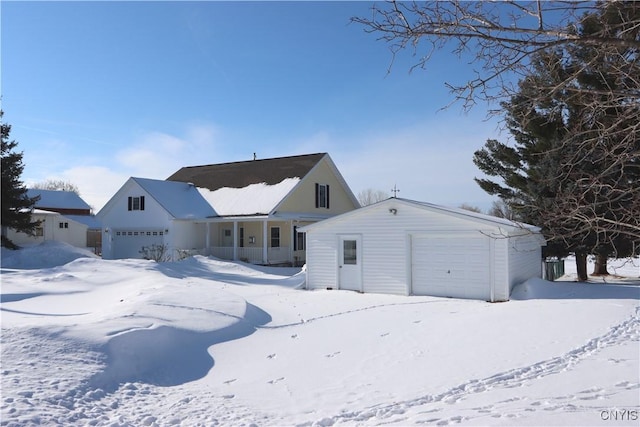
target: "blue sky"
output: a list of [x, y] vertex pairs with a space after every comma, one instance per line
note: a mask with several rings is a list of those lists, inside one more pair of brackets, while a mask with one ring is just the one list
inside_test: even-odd
[[501, 137], [495, 122], [485, 122], [486, 107], [481, 105], [466, 115], [458, 104], [441, 111], [452, 99], [444, 82], [463, 83], [472, 73], [472, 66], [445, 50], [437, 53], [426, 70], [408, 71], [417, 59], [410, 50], [397, 57], [389, 74], [391, 55], [386, 44], [348, 20], [351, 16], [370, 14], [370, 2], [16, 2], [1, 1], [1, 78], [3, 119], [12, 126], [11, 135], [24, 155], [25, 170], [22, 177], [26, 184], [60, 178], [77, 184], [84, 199], [98, 211], [129, 176], [164, 179], [182, 166], [248, 160], [255, 154], [262, 158], [328, 151], [354, 192], [369, 188], [388, 191], [396, 184], [401, 191], [397, 196], [451, 206], [467, 203], [487, 209], [492, 201], [472, 179], [481, 174], [472, 163], [472, 155], [489, 138]]

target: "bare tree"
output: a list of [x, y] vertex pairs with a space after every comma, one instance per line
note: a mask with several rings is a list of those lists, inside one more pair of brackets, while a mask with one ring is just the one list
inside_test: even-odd
[[510, 207], [510, 206], [501, 199], [493, 202], [491, 207], [488, 212], [488, 214], [493, 216], [510, 220], [518, 220], [518, 219], [515, 213]]
[[[379, 35], [379, 39], [387, 42], [393, 56], [408, 48], [412, 48], [417, 60], [412, 69], [425, 68], [434, 52], [450, 46], [454, 54], [461, 58], [469, 53], [473, 58], [469, 65], [473, 65], [476, 77], [466, 82], [445, 84], [452, 90], [456, 100], [464, 101], [465, 108], [469, 108], [479, 101], [497, 101], [509, 98], [517, 91], [516, 81], [531, 74], [529, 59], [536, 53], [569, 45], [595, 46], [601, 49], [616, 49], [622, 52], [640, 49], [640, 41], [637, 36], [640, 19], [640, 6], [634, 2], [532, 1], [507, 0], [498, 2], [453, 0], [449, 1], [405, 2], [392, 1], [372, 6], [372, 14], [368, 17], [352, 17], [352, 22], [364, 25], [366, 31]], [[578, 26], [592, 14], [601, 12], [607, 3], [618, 3], [623, 6], [612, 12], [620, 14], [619, 23], [607, 32], [580, 32]], [[637, 96], [638, 78], [636, 64], [615, 71], [630, 79], [634, 87], [629, 89]], [[561, 86], [545, 89], [552, 90], [572, 89], [573, 76], [569, 75]], [[616, 93], [608, 93], [612, 100], [629, 98], [629, 91], [622, 90]]]
[[389, 194], [381, 190], [376, 190], [369, 188], [359, 192], [357, 196], [359, 202], [361, 206], [365, 206], [373, 204], [387, 199], [390, 197]]
[[[479, 102], [487, 102], [493, 108], [489, 114], [503, 114], [503, 103], [517, 100], [522, 107], [519, 127], [541, 126], [539, 110], [544, 107], [548, 119], [562, 122], [566, 136], [551, 148], [560, 153], [554, 174], [548, 176], [545, 184], [555, 189], [554, 198], [549, 200], [547, 223], [537, 224], [556, 231], [551, 238], [568, 241], [596, 235], [595, 241], [585, 241], [585, 247], [615, 246], [619, 238], [640, 241], [640, 28], [640, 2], [626, 1], [585, 2], [581, 1], [529, 1], [471, 2], [470, 1], [390, 2], [373, 5], [371, 16], [351, 18], [389, 45], [393, 58], [404, 49], [412, 49], [416, 59], [414, 68], [425, 68], [434, 52], [449, 47], [459, 58], [468, 58], [476, 76], [465, 82], [446, 83], [453, 95], [467, 110]], [[549, 79], [535, 79], [541, 65], [549, 71]], [[528, 90], [523, 100], [521, 82], [527, 82]], [[542, 151], [533, 155], [544, 156], [550, 153]], [[569, 121], [567, 111], [576, 112]], [[514, 165], [515, 172], [524, 165]]]
[[61, 180], [50, 179], [45, 181], [37, 183], [31, 186], [31, 188], [45, 190], [66, 191], [73, 192], [80, 195], [78, 186], [69, 181]]
[[460, 208], [469, 211], [477, 213], [482, 213], [482, 211], [479, 207], [471, 205], [467, 203], [463, 203], [458, 207]]

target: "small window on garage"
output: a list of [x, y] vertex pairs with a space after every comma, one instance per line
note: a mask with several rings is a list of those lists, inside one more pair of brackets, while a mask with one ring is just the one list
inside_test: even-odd
[[69, 227], [68, 222], [59, 222], [59, 228], [62, 229], [68, 229]]
[[44, 231], [43, 227], [36, 227], [35, 230], [35, 235], [36, 237], [40, 237], [44, 236]]
[[357, 240], [343, 240], [343, 264], [348, 265], [357, 265]]

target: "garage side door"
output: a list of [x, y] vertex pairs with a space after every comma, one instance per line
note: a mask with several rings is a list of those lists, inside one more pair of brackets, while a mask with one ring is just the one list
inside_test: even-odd
[[113, 251], [115, 259], [135, 258], [142, 258], [140, 251], [143, 246], [150, 246], [154, 244], [160, 245], [163, 244], [163, 230], [115, 230], [113, 238]]
[[490, 300], [490, 241], [488, 237], [482, 236], [440, 236], [418, 235], [411, 238], [411, 247], [412, 293], [416, 295], [423, 295]]

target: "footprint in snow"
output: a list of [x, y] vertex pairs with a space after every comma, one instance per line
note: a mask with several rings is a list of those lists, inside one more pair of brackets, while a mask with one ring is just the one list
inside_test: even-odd
[[386, 333], [384, 333], [379, 336], [381, 337], [385, 337], [389, 335], [390, 333], [388, 332]]
[[226, 384], [230, 384], [236, 381], [238, 379], [233, 378], [235, 379], [231, 379], [223, 382]]
[[330, 358], [332, 358], [341, 353], [342, 352], [338, 351], [330, 354], [325, 355], [325, 357]]
[[275, 352], [274, 354], [271, 354], [267, 356], [268, 359], [272, 359], [276, 357], [276, 356]]
[[269, 384], [274, 384], [281, 381], [285, 379], [285, 377], [281, 377], [273, 380], [268, 381]]
[[290, 336], [292, 337], [290, 338], [294, 339], [298, 338], [298, 335], [296, 334], [294, 334]]

